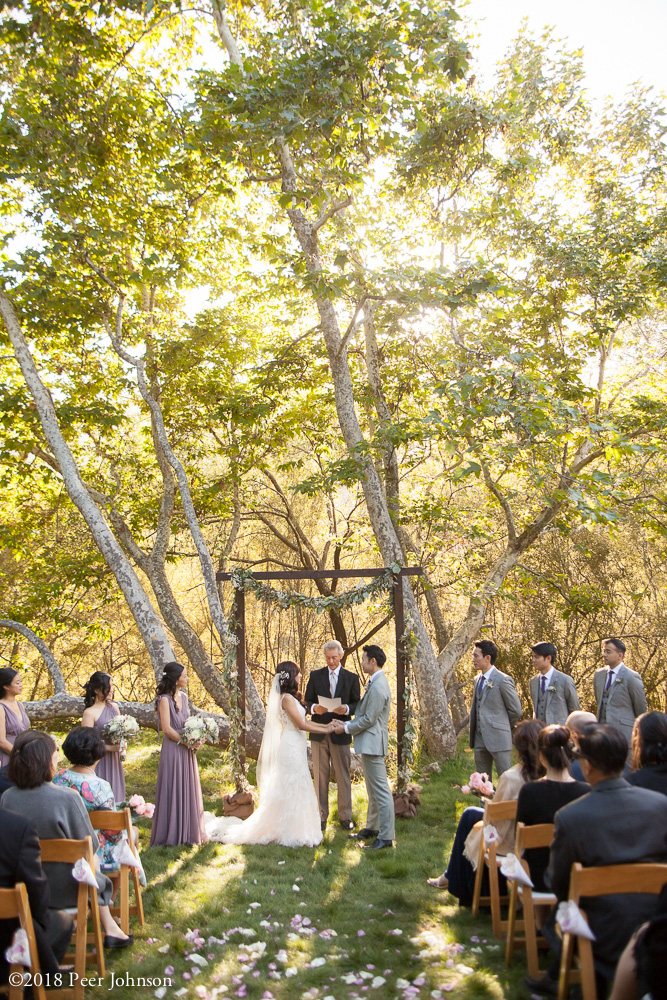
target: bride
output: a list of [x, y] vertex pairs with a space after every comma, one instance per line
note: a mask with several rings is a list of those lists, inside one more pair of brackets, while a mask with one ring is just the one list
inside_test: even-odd
[[257, 782], [259, 789], [259, 806], [246, 821], [205, 814], [206, 830], [210, 839], [234, 844], [259, 844], [278, 843], [287, 847], [316, 846], [322, 841], [320, 813], [307, 762], [307, 732], [330, 733], [334, 724], [323, 725], [307, 720], [299, 689], [301, 675], [298, 665], [291, 660], [279, 663], [272, 686], [267, 710], [265, 727], [257, 765]]

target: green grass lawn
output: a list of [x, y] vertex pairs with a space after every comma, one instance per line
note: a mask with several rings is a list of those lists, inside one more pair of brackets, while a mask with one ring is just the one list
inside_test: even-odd
[[[139, 821], [148, 886], [144, 893], [146, 928], [136, 931], [133, 948], [117, 953], [107, 952], [107, 977], [105, 985], [87, 990], [88, 997], [106, 998], [113, 977], [173, 978], [164, 995], [194, 998], [295, 998], [329, 1000], [429, 997], [496, 998], [521, 996], [520, 981], [526, 970], [520, 953], [509, 971], [504, 967], [504, 944], [492, 938], [489, 916], [473, 919], [468, 910], [459, 910], [451, 896], [427, 886], [425, 877], [443, 872], [460, 811], [471, 802], [456, 789], [474, 769], [471, 754], [462, 751], [425, 782], [417, 818], [397, 821], [397, 849], [373, 854], [362, 852], [336, 824], [335, 789], [332, 785], [332, 816], [322, 844], [316, 849], [222, 845], [149, 849], [150, 822]], [[130, 748], [127, 764], [127, 789], [153, 800], [159, 752], [158, 740], [151, 733]], [[206, 747], [199, 756], [206, 809], [219, 813], [229, 771], [221, 751]], [[121, 986], [117, 981], [112, 994], [119, 998], [153, 997], [155, 986]], [[353, 785], [355, 819], [363, 824], [366, 806], [364, 782]]]

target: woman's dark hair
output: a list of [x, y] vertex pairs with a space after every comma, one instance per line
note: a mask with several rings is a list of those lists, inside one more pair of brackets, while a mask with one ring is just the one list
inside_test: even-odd
[[18, 671], [10, 667], [0, 668], [0, 700], [4, 699], [6, 695], [5, 687], [11, 684], [18, 673]]
[[544, 723], [538, 719], [533, 719], [519, 722], [515, 728], [513, 738], [514, 745], [518, 753], [522, 776], [526, 782], [536, 780], [545, 774], [545, 770], [539, 759], [538, 740], [540, 732], [544, 727]]
[[287, 693], [292, 695], [297, 701], [302, 702], [302, 697], [298, 687], [297, 678], [301, 668], [293, 661], [287, 661], [283, 661], [276, 666], [276, 673], [279, 677], [280, 690], [281, 694]]
[[84, 704], [85, 708], [91, 707], [95, 703], [97, 692], [101, 692], [105, 700], [111, 690], [111, 678], [108, 673], [101, 671], [95, 671], [84, 686]]
[[91, 727], [78, 727], [71, 729], [62, 746], [63, 752], [73, 766], [86, 766], [90, 767], [104, 756], [106, 749], [105, 743], [99, 732]]
[[573, 757], [571, 747], [570, 731], [565, 727], [553, 724], [544, 727], [538, 734], [538, 749], [551, 768], [562, 770], [568, 769]]
[[20, 789], [29, 789], [38, 787], [52, 780], [52, 756], [57, 747], [55, 742], [49, 734], [36, 730], [28, 730], [17, 736], [9, 757], [8, 772], [9, 779]]
[[632, 769], [636, 770], [651, 765], [667, 764], [667, 714], [660, 711], [649, 711], [637, 717], [634, 724], [632, 739]]
[[164, 664], [163, 671], [161, 678], [157, 685], [156, 694], [155, 707], [157, 712], [160, 696], [167, 694], [173, 698], [177, 688], [177, 681], [184, 669], [182, 665], [174, 661], [171, 661]]

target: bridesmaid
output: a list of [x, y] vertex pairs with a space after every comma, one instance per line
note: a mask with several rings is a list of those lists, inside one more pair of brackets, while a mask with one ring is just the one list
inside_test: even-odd
[[17, 736], [30, 728], [30, 721], [24, 708], [17, 700], [17, 696], [22, 693], [23, 687], [21, 676], [16, 670], [10, 667], [0, 668], [0, 701], [3, 711], [0, 711], [0, 768], [8, 764], [10, 752]]
[[[113, 700], [113, 683], [109, 674], [101, 671], [96, 671], [90, 677], [84, 688], [84, 710], [82, 718], [82, 726], [96, 729], [100, 734], [104, 727], [121, 712]], [[98, 763], [96, 769], [97, 777], [108, 781], [112, 788], [116, 803], [126, 802], [125, 776], [120, 753], [120, 744], [105, 743], [106, 749], [105, 755]]]
[[177, 662], [168, 662], [165, 666], [156, 691], [156, 704], [159, 728], [163, 733], [155, 799], [155, 810], [153, 819], [150, 846], [170, 846], [178, 844], [200, 844], [208, 839], [204, 829], [203, 806], [196, 751], [180, 743], [180, 732], [190, 713], [187, 696], [185, 690], [188, 679], [186, 669]]

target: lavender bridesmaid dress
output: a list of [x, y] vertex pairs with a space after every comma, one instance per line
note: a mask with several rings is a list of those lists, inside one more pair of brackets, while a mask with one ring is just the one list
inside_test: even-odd
[[[162, 742], [155, 798], [155, 810], [153, 819], [150, 846], [170, 846], [180, 844], [198, 844], [207, 841], [203, 816], [203, 802], [196, 754], [185, 746], [176, 743], [165, 735]], [[182, 707], [178, 711], [171, 696], [161, 695], [168, 700], [171, 726], [179, 733], [190, 713], [186, 696], [178, 692]]]
[[[30, 728], [30, 721], [22, 704], [18, 703], [21, 715], [20, 721], [14, 712], [0, 699], [0, 703], [5, 712], [6, 736], [7, 741], [13, 745], [17, 736]], [[0, 751], [0, 768], [9, 762], [9, 754]]]
[[[116, 803], [119, 804], [126, 801], [125, 774], [119, 752], [107, 751], [104, 756], [98, 763], [95, 770], [98, 777], [108, 781], [111, 785]], [[100, 732], [112, 719], [121, 713], [117, 706], [107, 701], [101, 714], [94, 724], [94, 728]]]

